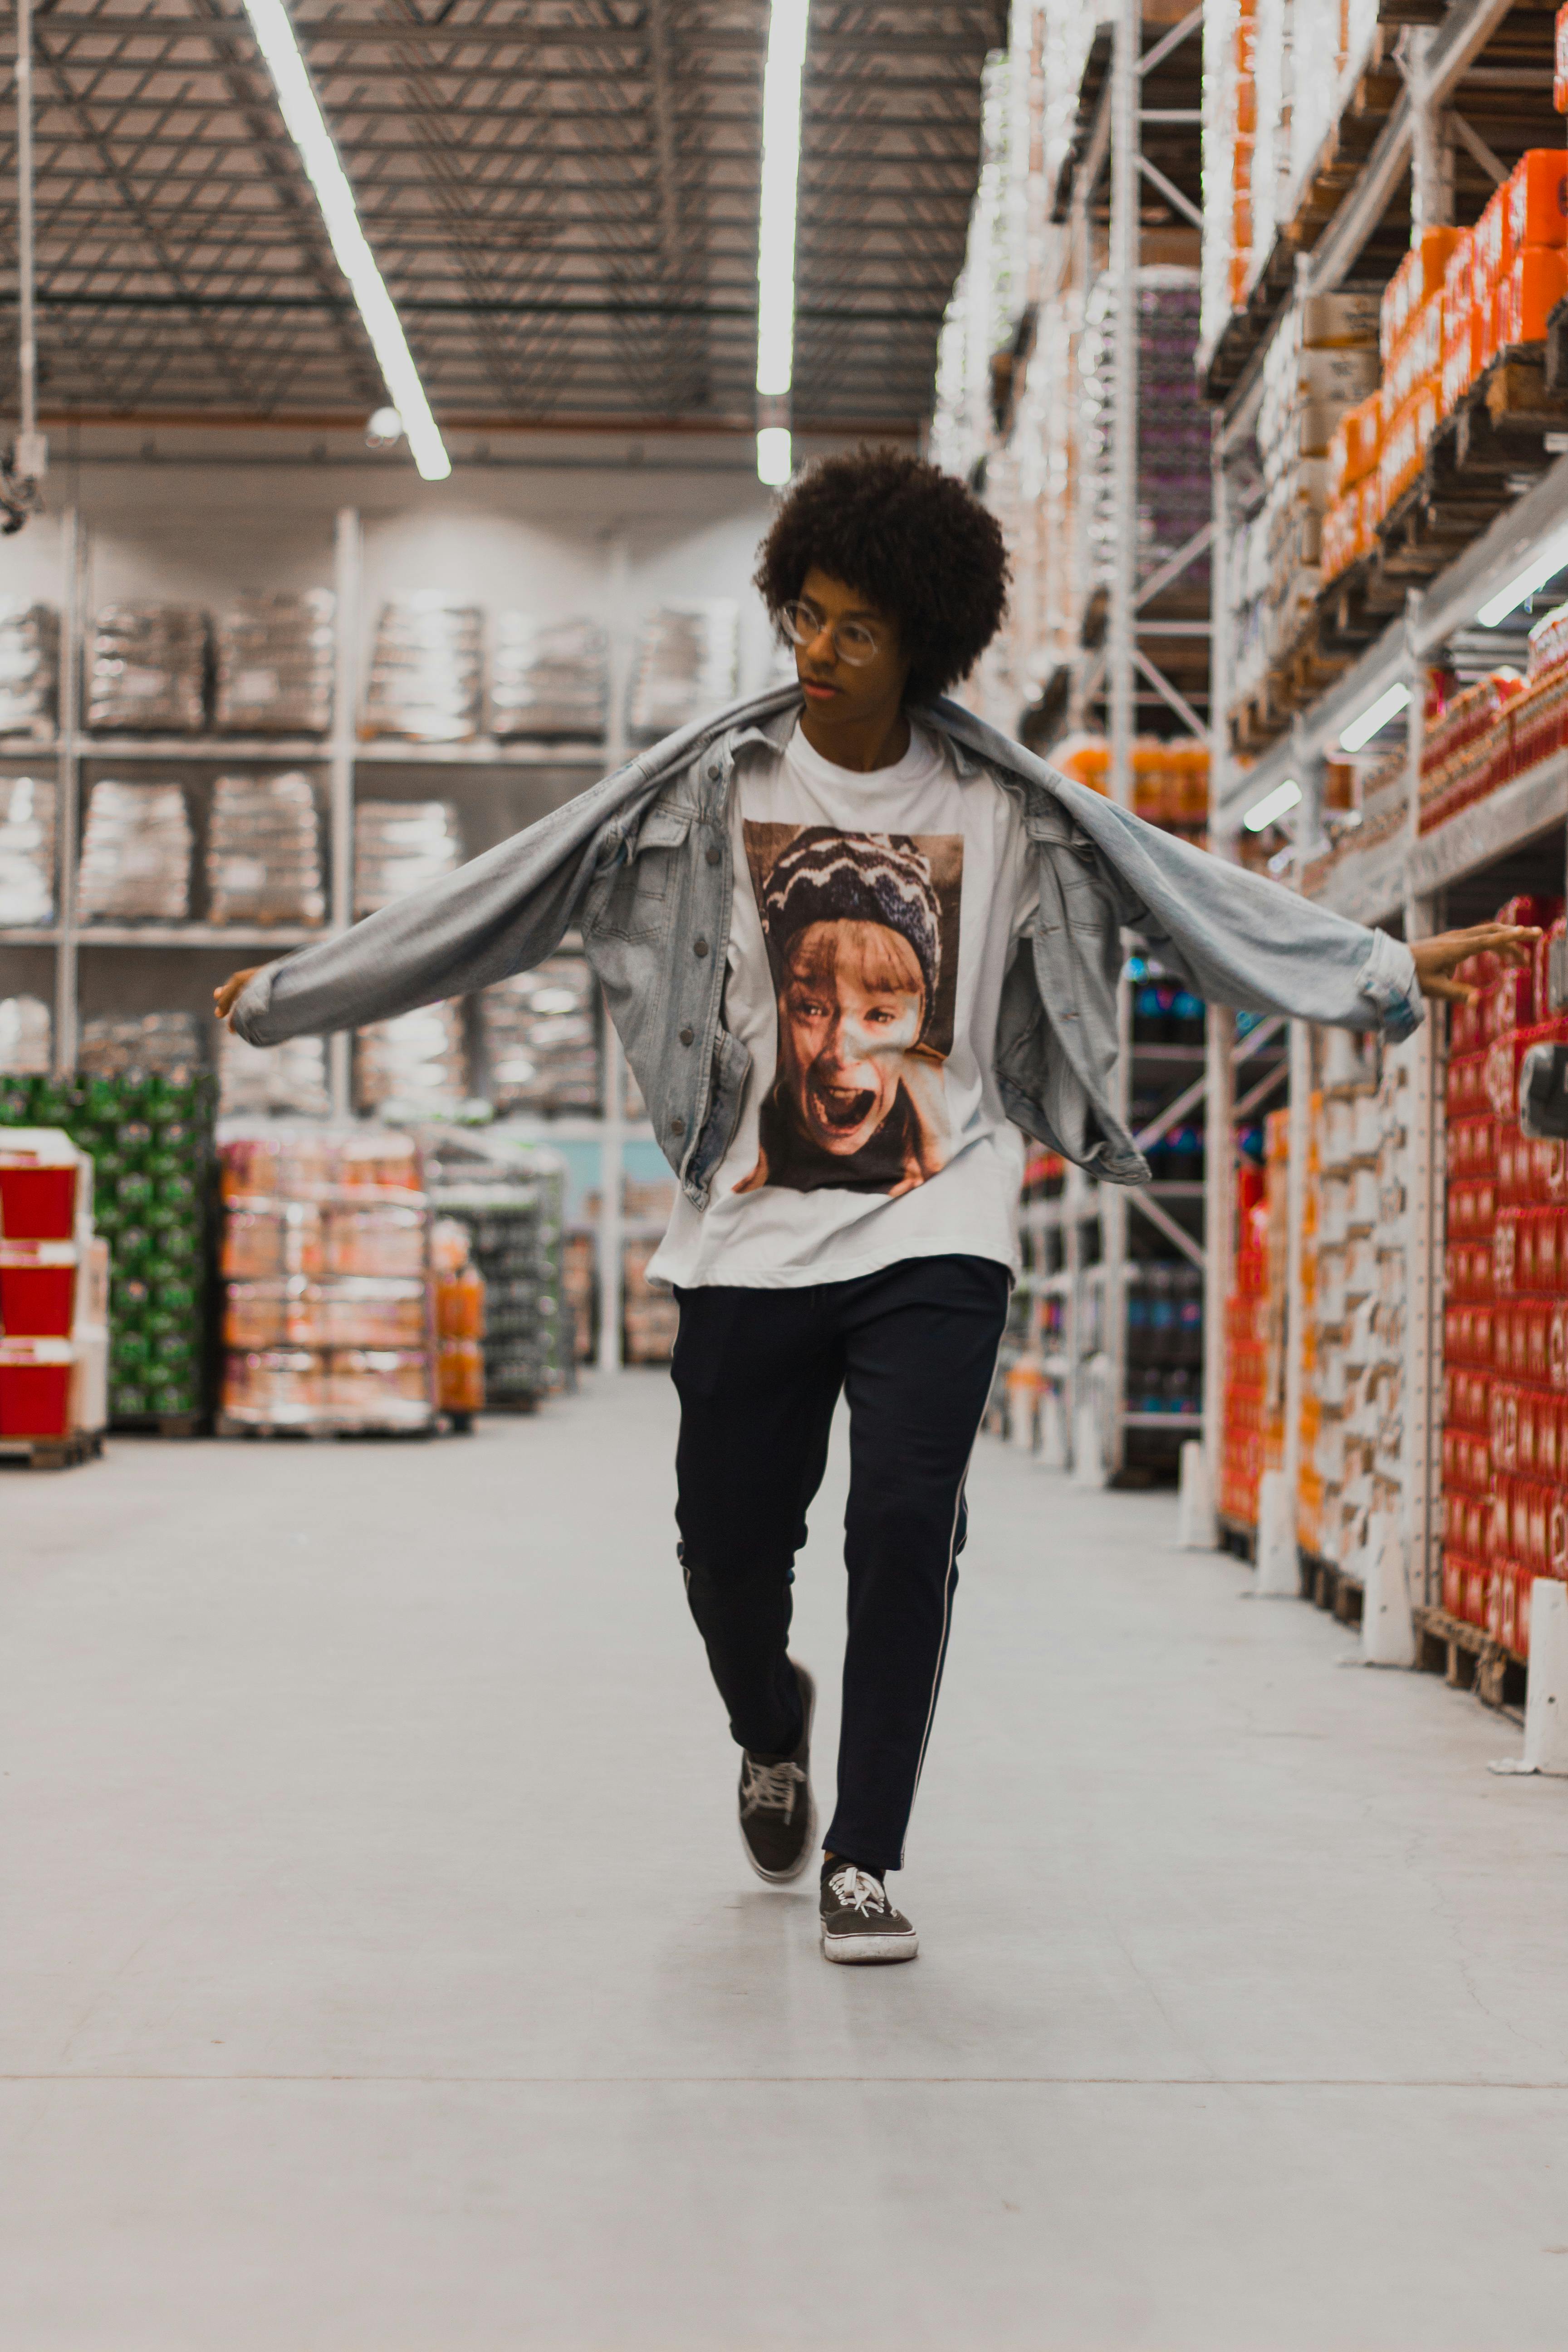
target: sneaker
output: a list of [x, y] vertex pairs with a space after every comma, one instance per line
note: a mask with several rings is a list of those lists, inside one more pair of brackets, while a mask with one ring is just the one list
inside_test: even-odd
[[792, 1660], [800, 1688], [804, 1718], [800, 1742], [791, 1757], [769, 1763], [743, 1749], [739, 1788], [740, 1826], [747, 1857], [757, 1875], [771, 1884], [784, 1884], [802, 1874], [815, 1846], [817, 1818], [809, 1779], [809, 1745], [815, 1706], [815, 1683], [806, 1669]]
[[918, 1935], [911, 1922], [892, 1905], [881, 1879], [854, 1864], [829, 1860], [824, 1864], [821, 1886], [821, 1948], [826, 1960], [841, 1963], [891, 1963], [913, 1959], [918, 1954]]

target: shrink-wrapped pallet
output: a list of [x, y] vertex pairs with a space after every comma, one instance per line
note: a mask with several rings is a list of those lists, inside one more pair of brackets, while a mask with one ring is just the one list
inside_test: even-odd
[[605, 730], [608, 684], [608, 645], [602, 625], [587, 619], [550, 624], [521, 613], [501, 612], [493, 623], [490, 697], [493, 733], [500, 740], [600, 740]]
[[196, 1081], [205, 1066], [204, 1044], [211, 1023], [202, 1024], [193, 1013], [173, 1010], [142, 1014], [94, 1015], [82, 1023], [78, 1058], [81, 1072], [96, 1076], [119, 1077], [139, 1073], [154, 1073], [172, 1083], [185, 1087]]
[[482, 698], [482, 619], [479, 611], [438, 591], [427, 591], [385, 604], [380, 614], [366, 696], [362, 733], [367, 740], [386, 736], [437, 744], [471, 740], [479, 733]]
[[0, 927], [46, 927], [55, 920], [56, 788], [52, 780], [23, 776], [0, 779]]
[[649, 743], [713, 711], [735, 696], [738, 672], [738, 606], [730, 599], [710, 599], [661, 605], [647, 617], [639, 634], [629, 697], [628, 730], [635, 741]]
[[334, 665], [333, 594], [321, 588], [300, 593], [243, 594], [217, 618], [216, 633], [215, 724], [218, 732], [240, 735], [323, 735], [331, 725]]
[[55, 730], [58, 703], [58, 625], [54, 608], [22, 598], [0, 598], [0, 736], [46, 740]]
[[458, 811], [450, 802], [363, 801], [356, 805], [354, 898], [356, 917], [365, 916], [456, 869], [462, 858]]
[[215, 924], [316, 926], [325, 919], [325, 898], [321, 875], [320, 816], [310, 779], [296, 770], [274, 775], [218, 777], [214, 785], [206, 853], [208, 918]]
[[131, 602], [106, 605], [98, 613], [89, 646], [86, 698], [88, 727], [97, 731], [198, 735], [205, 723], [208, 636], [207, 615], [196, 607], [172, 604]]
[[225, 1117], [250, 1115], [325, 1117], [330, 1109], [325, 1043], [321, 1037], [301, 1036], [272, 1048], [254, 1047], [226, 1026], [218, 1034], [219, 1111]]
[[386, 1106], [433, 1115], [455, 1109], [467, 1097], [466, 1056], [459, 1008], [450, 1002], [421, 1008], [360, 1030], [357, 1040], [356, 1090], [360, 1108], [369, 1111]]
[[49, 1007], [43, 1001], [27, 993], [0, 999], [0, 1072], [9, 1076], [43, 1075], [50, 1069], [52, 1057], [52, 1021]]
[[183, 921], [188, 917], [190, 875], [194, 839], [184, 793], [178, 784], [128, 782], [104, 779], [91, 786], [84, 830], [78, 890], [79, 913], [83, 922]]
[[478, 1001], [487, 1068], [487, 1091], [498, 1112], [522, 1112], [542, 1116], [595, 1113], [601, 1108], [601, 1077], [595, 982], [585, 955], [567, 950], [482, 992]]

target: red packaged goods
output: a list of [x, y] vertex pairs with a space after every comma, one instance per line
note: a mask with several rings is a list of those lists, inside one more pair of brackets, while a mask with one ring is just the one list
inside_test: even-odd
[[73, 1391], [77, 1378], [78, 1351], [69, 1340], [56, 1338], [14, 1339], [0, 1339], [0, 1439], [36, 1439], [68, 1436], [77, 1424], [73, 1413]]
[[90, 1223], [90, 1162], [60, 1129], [18, 1128], [0, 1130], [0, 1236], [7, 1240], [71, 1240], [79, 1225]]
[[1568, 241], [1568, 152], [1557, 148], [1528, 150], [1519, 160], [1507, 184], [1510, 240], [1516, 258], [1525, 248], [1560, 247]]
[[9, 1338], [37, 1337], [69, 1338], [77, 1320], [79, 1250], [73, 1242], [0, 1242], [0, 1329]]
[[1529, 635], [1528, 673], [1531, 680], [1568, 656], [1568, 603], [1553, 608], [1532, 625]]

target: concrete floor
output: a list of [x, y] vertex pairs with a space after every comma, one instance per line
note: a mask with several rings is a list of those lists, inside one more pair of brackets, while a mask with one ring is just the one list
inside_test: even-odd
[[[1084, 1496], [984, 1440], [947, 1683], [900, 1894], [922, 1930], [922, 1958], [896, 1971], [834, 1970], [816, 1952], [813, 1893], [762, 1890], [743, 1868], [732, 1817], [733, 1758], [681, 1600], [670, 1541], [672, 1396], [660, 1377], [638, 1374], [541, 1416], [436, 1446], [115, 1446], [101, 1467], [0, 1480], [0, 2348], [34, 2352], [792, 2352], [841, 2344], [876, 2352], [1528, 2352], [1568, 2342], [1568, 1786], [1487, 1774], [1519, 1733], [1431, 1679], [1338, 1669], [1352, 1637], [1300, 1605], [1253, 1601], [1237, 1562], [1176, 1553], [1169, 1496]], [[798, 1646], [824, 1679], [819, 1757], [832, 1769], [842, 1450], [799, 1582]]]

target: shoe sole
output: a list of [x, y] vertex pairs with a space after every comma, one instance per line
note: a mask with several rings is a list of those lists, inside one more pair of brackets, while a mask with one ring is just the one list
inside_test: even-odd
[[[766, 1884], [779, 1885], [792, 1883], [804, 1874], [815, 1853], [818, 1820], [808, 1765], [806, 1787], [807, 1822], [799, 1861], [785, 1871], [771, 1871], [758, 1862], [746, 1837], [743, 1822], [738, 1825], [746, 1859], [753, 1873]], [[816, 1687], [814, 1679], [808, 1679], [805, 1738], [809, 1758], [816, 1704]]]
[[911, 1960], [919, 1955], [918, 1933], [903, 1936], [858, 1935], [832, 1937], [824, 1928], [819, 1938], [824, 1959], [837, 1964], [893, 1964]]

